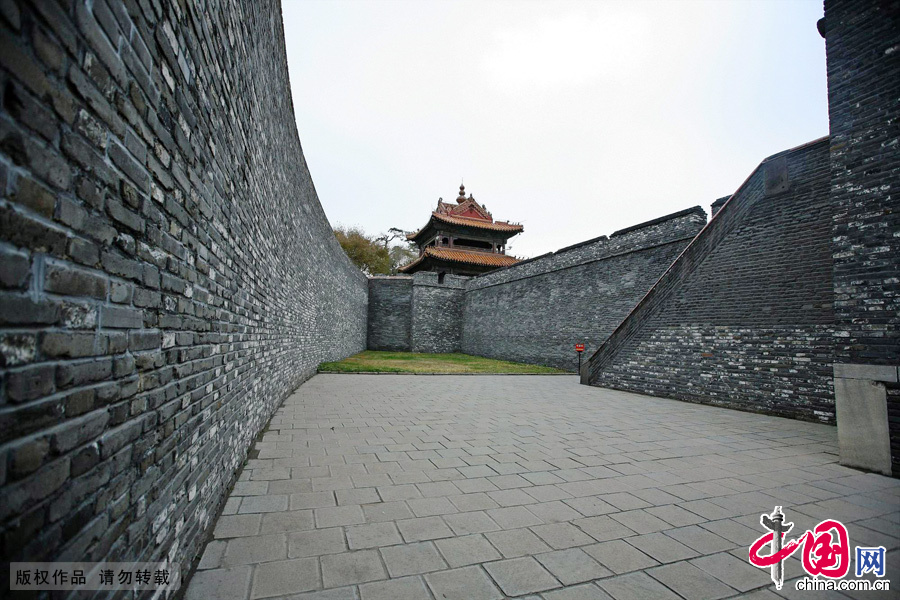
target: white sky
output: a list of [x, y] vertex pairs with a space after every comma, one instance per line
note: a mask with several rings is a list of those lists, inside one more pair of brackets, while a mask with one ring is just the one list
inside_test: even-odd
[[468, 191], [498, 219], [523, 222], [526, 231], [510, 241], [510, 254], [533, 256], [695, 205], [707, 210], [714, 199], [732, 193], [765, 157], [828, 133], [824, 42], [815, 27], [822, 14], [821, 0], [582, 2], [495, 2], [282, 0], [294, 108], [301, 141], [320, 200], [332, 224], [357, 225], [373, 234], [395, 227], [414, 231], [425, 224], [439, 197], [454, 200], [462, 177]]

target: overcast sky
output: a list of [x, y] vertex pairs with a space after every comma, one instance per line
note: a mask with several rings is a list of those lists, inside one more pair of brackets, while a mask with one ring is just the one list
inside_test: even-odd
[[357, 225], [374, 234], [395, 227], [414, 231], [425, 224], [439, 197], [455, 199], [460, 182], [499, 219], [524, 223], [524, 232], [511, 240], [509, 253], [527, 258], [692, 206], [707, 208], [714, 199], [731, 194], [766, 156], [823, 136], [828, 132], [824, 42], [815, 27], [822, 14], [821, 0], [586, 2], [491, 2], [282, 0], [294, 110], [300, 138], [320, 200], [332, 224]]

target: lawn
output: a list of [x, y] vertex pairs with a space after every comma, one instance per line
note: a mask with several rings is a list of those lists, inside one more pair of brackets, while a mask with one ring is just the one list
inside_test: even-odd
[[458, 353], [443, 353], [439, 354], [379, 351], [365, 351], [340, 361], [322, 363], [319, 367], [319, 372], [422, 373], [442, 373], [451, 374], [456, 373], [551, 374], [565, 372], [555, 368], [497, 360]]

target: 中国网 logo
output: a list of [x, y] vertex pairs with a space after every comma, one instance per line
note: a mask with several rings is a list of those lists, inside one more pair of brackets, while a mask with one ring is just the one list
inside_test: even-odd
[[[777, 589], [781, 591], [784, 581], [784, 561], [802, 547], [802, 565], [808, 576], [798, 580], [795, 587], [799, 590], [889, 590], [890, 580], [844, 579], [850, 570], [851, 558], [848, 529], [841, 522], [828, 518], [795, 539], [788, 540], [784, 538], [793, 528], [794, 524], [786, 521], [780, 506], [776, 506], [771, 514], [761, 514], [760, 523], [767, 532], [756, 540], [749, 548], [749, 561], [753, 566], [771, 569], [771, 578]], [[880, 578], [885, 577], [885, 547], [855, 547], [855, 576], [859, 578], [868, 573]], [[768, 545], [768, 555], [762, 553]]]

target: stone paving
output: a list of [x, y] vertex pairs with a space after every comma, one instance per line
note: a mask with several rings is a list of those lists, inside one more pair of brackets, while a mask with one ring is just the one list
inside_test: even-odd
[[[888, 547], [887, 576], [900, 585], [900, 481], [838, 466], [836, 432], [833, 427], [578, 385], [575, 376], [464, 376], [318, 375], [299, 388], [279, 409], [236, 484], [186, 592], [186, 599], [259, 599], [450, 600], [524, 598], [531, 600], [721, 598], [746, 595], [761, 599], [808, 597], [792, 583], [803, 573], [797, 552], [785, 565], [785, 588], [777, 594], [767, 572], [748, 565], [748, 546], [763, 533], [758, 517], [781, 504], [796, 536], [827, 517], [848, 524], [851, 544]], [[818, 592], [814, 597], [844, 597], [837, 593]]]

